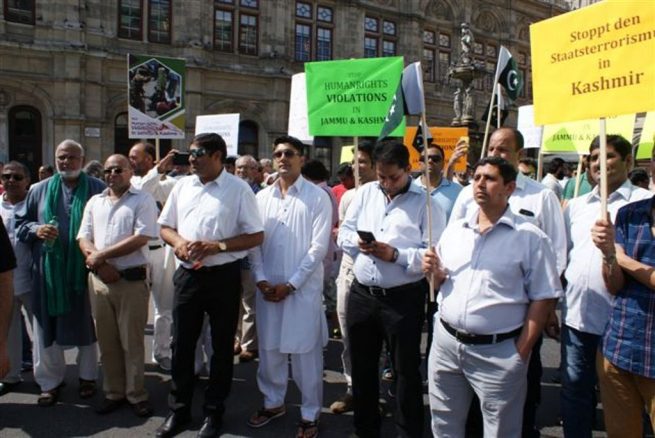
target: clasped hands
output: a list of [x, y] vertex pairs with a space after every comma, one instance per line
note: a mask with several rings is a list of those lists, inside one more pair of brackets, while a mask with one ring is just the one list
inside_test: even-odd
[[292, 291], [288, 284], [280, 284], [272, 285], [267, 281], [264, 280], [257, 283], [257, 286], [262, 293], [264, 300], [271, 302], [278, 302], [283, 301], [286, 297], [290, 295]]
[[199, 262], [208, 256], [214, 255], [219, 253], [220, 249], [217, 242], [207, 241], [192, 241], [182, 240], [176, 244], [174, 248], [174, 252], [177, 258], [188, 263], [190, 261]]

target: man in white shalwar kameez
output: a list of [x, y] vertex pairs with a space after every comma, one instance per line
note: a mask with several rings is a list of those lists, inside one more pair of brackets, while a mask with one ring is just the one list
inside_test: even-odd
[[256, 321], [259, 344], [260, 363], [257, 376], [258, 386], [264, 397], [264, 407], [255, 413], [247, 423], [252, 427], [260, 427], [285, 413], [284, 401], [288, 378], [288, 355], [291, 355], [292, 373], [302, 395], [301, 414], [302, 418], [297, 436], [312, 437], [317, 435], [318, 419], [322, 404], [323, 348], [327, 342], [327, 327], [322, 305], [323, 269], [322, 263], [327, 251], [331, 229], [332, 206], [326, 193], [319, 187], [304, 179], [301, 174], [303, 144], [292, 136], [275, 139], [274, 158], [280, 177], [275, 183], [257, 194], [258, 205], [265, 229], [264, 243], [251, 251], [252, 270], [258, 289], [256, 300]]

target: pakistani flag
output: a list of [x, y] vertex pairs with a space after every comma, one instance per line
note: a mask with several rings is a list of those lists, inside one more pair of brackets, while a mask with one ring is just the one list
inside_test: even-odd
[[495, 82], [501, 84], [506, 91], [511, 100], [516, 100], [522, 90], [523, 84], [523, 79], [515, 61], [508, 49], [501, 45], [495, 77]]
[[422, 72], [420, 62], [416, 62], [409, 65], [404, 69], [395, 94], [384, 122], [382, 130], [378, 138], [379, 140], [388, 136], [402, 122], [404, 115], [417, 115], [425, 112]]
[[433, 143], [433, 139], [429, 127], [428, 127], [427, 131], [427, 136], [424, 141], [423, 134], [422, 123], [419, 122], [414, 138], [412, 142], [412, 146], [414, 147], [417, 152], [422, 153], [424, 144], [426, 144], [429, 146]]

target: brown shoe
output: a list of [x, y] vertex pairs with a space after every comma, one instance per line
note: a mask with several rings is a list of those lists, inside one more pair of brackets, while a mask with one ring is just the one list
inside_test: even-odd
[[242, 362], [249, 362], [253, 360], [258, 357], [258, 353], [256, 349], [251, 351], [245, 350], [247, 351], [242, 351], [239, 355], [239, 361]]
[[330, 407], [331, 412], [335, 414], [342, 414], [353, 410], [353, 398], [351, 393], [345, 393], [340, 399], [332, 403]]

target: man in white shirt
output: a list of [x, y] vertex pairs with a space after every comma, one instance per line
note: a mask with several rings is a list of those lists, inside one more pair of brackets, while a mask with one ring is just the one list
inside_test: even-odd
[[144, 385], [144, 339], [148, 313], [147, 261], [145, 244], [157, 235], [157, 209], [154, 199], [148, 193], [132, 188], [130, 184], [132, 173], [128, 158], [122, 155], [112, 155], [104, 163], [104, 173], [108, 188], [90, 199], [86, 206], [77, 238], [90, 272], [90, 285], [94, 296], [93, 307], [103, 372], [103, 386], [106, 399], [95, 409], [98, 414], [107, 414], [116, 410], [127, 400], [138, 417], [150, 416], [152, 412]]
[[251, 251], [252, 270], [259, 290], [256, 300], [260, 362], [257, 376], [258, 386], [264, 397], [264, 407], [251, 416], [247, 424], [255, 428], [263, 426], [286, 412], [284, 402], [288, 379], [288, 357], [291, 356], [293, 376], [302, 394], [301, 419], [296, 437], [316, 436], [322, 403], [323, 346], [327, 343], [327, 325], [322, 306], [323, 260], [327, 252], [332, 226], [332, 207], [327, 193], [301, 176], [303, 144], [294, 137], [284, 136], [275, 140], [273, 155], [279, 174], [275, 183], [259, 192], [257, 198], [260, 214], [265, 225], [265, 238], [263, 244]]
[[195, 348], [202, 326], [205, 313], [209, 315], [213, 351], [208, 386], [205, 392], [205, 418], [198, 437], [216, 437], [222, 425], [222, 417], [225, 410], [224, 402], [230, 391], [233, 369], [233, 346], [240, 305], [241, 262], [248, 250], [262, 243], [263, 229], [254, 194], [246, 182], [227, 172], [222, 165], [227, 153], [225, 141], [217, 134], [209, 133], [196, 136], [190, 146], [190, 163], [194, 174], [180, 179], [171, 192], [158, 221], [161, 226], [161, 235], [165, 242], [173, 247], [180, 264], [174, 275], [175, 296], [173, 312], [172, 385], [169, 399], [170, 413], [164, 423], [157, 431], [157, 437], [171, 437], [181, 430], [191, 421], [191, 405], [195, 380], [194, 367]]
[[521, 420], [527, 388], [528, 361], [533, 347], [541, 333], [557, 299], [562, 294], [554, 255], [548, 237], [534, 225], [512, 212], [507, 202], [515, 187], [517, 171], [511, 164], [499, 157], [486, 157], [475, 166], [473, 193], [477, 209], [470, 209], [465, 218], [450, 222], [437, 247], [437, 254], [429, 250], [425, 258], [424, 267], [428, 273], [435, 273], [437, 284], [441, 283], [439, 321], [435, 323], [434, 341], [430, 353], [428, 379], [433, 433], [435, 437], [461, 437], [465, 435], [466, 417], [474, 392], [481, 401], [484, 424], [484, 436], [517, 438], [522, 436]]
[[[530, 221], [543, 231], [550, 238], [557, 260], [558, 273], [562, 273], [566, 265], [566, 234], [563, 217], [559, 201], [554, 193], [541, 184], [519, 173], [516, 179], [516, 187], [509, 199], [509, 204], [513, 213]], [[528, 390], [523, 422], [524, 430], [524, 436], [529, 437], [539, 436], [535, 425], [536, 411], [540, 401], [542, 368], [540, 354], [542, 338], [538, 338], [530, 358], [530, 366], [528, 372]], [[524, 143], [522, 134], [516, 129], [503, 127], [494, 131], [489, 140], [489, 156], [498, 156], [509, 162], [514, 168], [518, 170], [519, 158]], [[473, 198], [473, 190], [472, 185], [462, 189], [453, 208], [450, 221], [465, 218], [471, 209], [477, 208]], [[559, 326], [555, 312], [553, 311], [546, 326], [546, 331], [552, 336], [558, 336]]]
[[[595, 137], [590, 146], [589, 166], [592, 177], [597, 184], [590, 193], [570, 200], [564, 212], [567, 229], [569, 262], [565, 274], [567, 283], [564, 298], [561, 350], [562, 362], [562, 381], [561, 402], [564, 436], [569, 437], [591, 437], [596, 403], [595, 396], [596, 374], [595, 361], [599, 343], [609, 319], [612, 299], [602, 279], [602, 254], [592, 241], [591, 228], [600, 217], [600, 198], [599, 193], [600, 167], [599, 138]], [[653, 193], [632, 185], [627, 176], [633, 163], [631, 143], [619, 135], [607, 135], [607, 146], [608, 211], [613, 222], [618, 210], [628, 203], [652, 197]]]
[[[350, 291], [347, 312], [347, 329], [350, 339], [355, 433], [362, 437], [379, 436], [381, 419], [378, 406], [379, 390], [378, 365], [383, 339], [388, 339], [396, 381], [396, 425], [400, 436], [422, 437], [423, 415], [422, 380], [419, 372], [421, 331], [425, 315], [424, 303], [428, 285], [421, 269], [421, 260], [428, 246], [428, 215], [424, 190], [412, 182], [408, 149], [396, 140], [383, 140], [376, 145], [373, 153], [378, 181], [364, 185], [358, 190], [341, 226], [338, 241], [344, 252], [353, 257], [355, 278]], [[436, 202], [432, 204], [432, 238], [436, 242], [445, 227], [445, 215]]]
[[[343, 372], [347, 385], [346, 393], [330, 405], [330, 410], [336, 414], [352, 411], [353, 407], [352, 394], [352, 378], [349, 341], [346, 318], [348, 297], [354, 276], [353, 269], [353, 258], [343, 251], [336, 281], [337, 295], [337, 314], [342, 336], [343, 349], [341, 357], [343, 368]], [[358, 186], [345, 192], [338, 207], [339, 221], [340, 225], [345, 219], [346, 213], [354, 198], [357, 190], [365, 184], [376, 180], [375, 164], [373, 160], [373, 143], [368, 140], [359, 144], [356, 160], [358, 168]]]
[[554, 192], [559, 200], [562, 200], [563, 187], [560, 181], [564, 178], [565, 174], [566, 163], [562, 158], [554, 157], [546, 166], [546, 176], [544, 176], [541, 182], [546, 187]]
[[22, 316], [21, 309], [24, 308], [29, 322], [32, 318], [31, 292], [32, 286], [31, 270], [32, 259], [30, 250], [28, 246], [18, 241], [15, 224], [15, 212], [24, 206], [30, 182], [29, 168], [17, 161], [10, 161], [2, 168], [1, 179], [5, 191], [0, 197], [0, 215], [9, 236], [16, 258], [17, 266], [13, 273], [13, 308], [7, 342], [7, 350], [10, 362], [10, 370], [0, 384], [0, 395], [10, 391], [22, 381], [21, 372], [23, 337], [21, 322]]
[[[147, 255], [150, 266], [150, 288], [154, 306], [152, 360], [156, 363], [165, 371], [171, 371], [171, 328], [172, 322], [173, 288], [172, 279], [175, 267], [172, 251], [164, 245], [163, 241], [158, 237], [148, 242]], [[138, 142], [129, 150], [129, 159], [133, 169], [133, 175], [130, 180], [131, 185], [136, 189], [142, 190], [150, 194], [155, 200], [160, 211], [176, 182], [175, 178], [168, 177], [165, 172], [171, 167], [176, 150], [172, 150], [155, 166], [156, 154], [155, 148], [151, 143]]]

